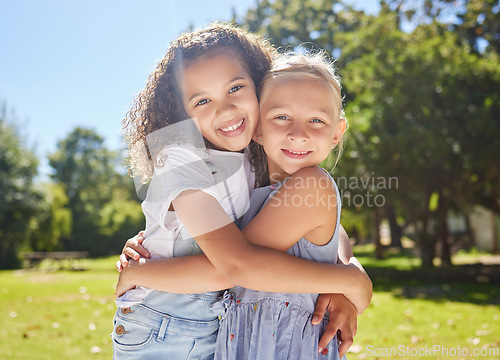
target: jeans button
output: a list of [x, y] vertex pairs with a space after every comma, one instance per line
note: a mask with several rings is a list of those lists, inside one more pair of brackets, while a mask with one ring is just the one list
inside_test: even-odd
[[125, 307], [121, 309], [122, 314], [126, 314], [125, 315], [130, 313], [131, 312], [132, 312], [130, 308], [129, 307]]
[[128, 333], [125, 329], [124, 326], [120, 325], [116, 327], [115, 332], [118, 335], [122, 335]]

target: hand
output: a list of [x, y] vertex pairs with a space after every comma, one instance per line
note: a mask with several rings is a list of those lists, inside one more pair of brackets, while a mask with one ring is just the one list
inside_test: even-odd
[[116, 284], [115, 297], [119, 297], [126, 293], [129, 290], [135, 288], [138, 284], [134, 283], [134, 280], [132, 280], [132, 274], [135, 267], [144, 264], [147, 260], [143, 258], [140, 258], [139, 261], [130, 260], [129, 265], [120, 272], [120, 276], [118, 276], [118, 281]]
[[144, 239], [144, 231], [141, 231], [134, 237], [128, 240], [125, 244], [119, 259], [115, 265], [117, 270], [120, 272], [129, 265], [129, 260], [131, 259], [137, 261], [141, 258], [149, 258], [150, 254], [142, 245]]
[[341, 343], [339, 347], [339, 355], [340, 359], [346, 353], [353, 343], [353, 339], [357, 331], [357, 309], [343, 294], [320, 294], [317, 300], [315, 309], [312, 320], [312, 324], [316, 325], [320, 323], [326, 311], [330, 311], [329, 321], [318, 345], [318, 352], [320, 354], [337, 333], [337, 338]]
[[115, 293], [115, 297], [117, 298], [122, 295], [129, 290], [135, 287], [135, 284], [132, 284], [129, 279], [130, 277], [129, 275], [132, 270], [133, 266], [136, 262], [132, 259], [126, 269], [124, 267], [120, 273], [116, 287]]

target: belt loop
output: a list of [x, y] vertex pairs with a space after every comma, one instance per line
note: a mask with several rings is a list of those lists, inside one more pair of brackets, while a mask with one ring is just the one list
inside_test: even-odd
[[157, 341], [163, 341], [165, 336], [168, 325], [170, 321], [170, 317], [168, 316], [163, 316], [159, 331], [157, 338]]

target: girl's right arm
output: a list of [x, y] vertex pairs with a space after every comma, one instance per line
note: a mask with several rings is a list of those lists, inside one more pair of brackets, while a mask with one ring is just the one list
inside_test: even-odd
[[[366, 274], [351, 266], [342, 266], [317, 263], [249, 244], [232, 222], [228, 226], [227, 216], [214, 198], [199, 191], [187, 191], [173, 202], [179, 216], [217, 269], [212, 269], [207, 262], [196, 265], [196, 257], [189, 257], [169, 259], [171, 265], [177, 262], [184, 263], [178, 269], [189, 269], [197, 274], [194, 292], [219, 289], [236, 284], [246, 287], [265, 291], [284, 292], [333, 292], [345, 294], [356, 306], [360, 313], [368, 306], [371, 296], [371, 283]], [[283, 251], [309, 230], [305, 225], [317, 222], [319, 216], [324, 216], [324, 209], [313, 207], [305, 210], [292, 207], [281, 211], [283, 216], [288, 216], [290, 221], [278, 237], [286, 239], [278, 243], [265, 242], [267, 231], [259, 234], [258, 228], [266, 226], [253, 226], [253, 236], [261, 236], [261, 239], [250, 238]], [[136, 272], [137, 282], [131, 280], [126, 271], [122, 282], [128, 285], [138, 284], [161, 290], [177, 291], [172, 281], [158, 276], [166, 272], [156, 272], [156, 277], [151, 271], [147, 277], [145, 266], [141, 276]], [[177, 292], [190, 292], [188, 284], [183, 281], [184, 289]], [[228, 281], [224, 283], [216, 271], [219, 270]], [[291, 195], [289, 189], [283, 189], [282, 196]], [[294, 176], [294, 181], [305, 181], [298, 175]], [[257, 217], [266, 220], [267, 216], [261, 212]], [[298, 196], [305, 196], [309, 194], [298, 192], [292, 194]], [[201, 289], [199, 284], [207, 284], [208, 289]], [[171, 267], [168, 274], [177, 274]], [[301, 189], [296, 186], [289, 186], [293, 190]], [[272, 213], [276, 213], [281, 207], [276, 207]], [[155, 278], [159, 279], [156, 285], [152, 283]], [[216, 279], [214, 285], [210, 279]], [[354, 258], [352, 262], [359, 265]], [[332, 282], [333, 275], [337, 281]], [[191, 207], [194, 202], [197, 207]], [[206, 281], [199, 279], [203, 276]]]
[[[332, 220], [326, 209], [332, 205], [327, 202], [318, 203], [318, 206], [295, 206], [292, 201], [289, 206], [278, 206], [284, 204], [285, 198], [293, 195], [298, 199], [302, 199], [304, 205], [311, 194], [316, 197], [330, 196], [332, 189], [321, 185], [320, 177], [327, 176], [322, 170], [315, 168], [307, 168], [299, 171], [278, 192], [244, 231], [249, 234], [254, 243], [265, 245], [271, 240], [275, 241], [279, 239], [280, 243], [275, 242], [272, 249], [249, 243], [233, 223], [228, 221], [228, 217], [215, 198], [203, 192], [188, 190], [174, 200], [173, 205], [179, 217], [216, 269], [231, 282], [247, 288], [275, 292], [326, 293], [344, 293], [356, 306], [361, 313], [368, 305], [371, 299], [371, 282], [354, 257], [348, 266], [319, 263], [295, 257], [282, 252], [292, 245], [300, 238], [317, 230], [318, 224], [324, 224]], [[272, 226], [275, 220], [280, 226]], [[279, 205], [272, 208], [272, 203]], [[332, 282], [334, 275], [336, 280]]]

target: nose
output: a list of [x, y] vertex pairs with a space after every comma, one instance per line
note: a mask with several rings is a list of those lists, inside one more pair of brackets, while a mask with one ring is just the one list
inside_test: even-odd
[[292, 125], [288, 134], [288, 138], [290, 141], [299, 143], [306, 142], [310, 139], [309, 138], [306, 131], [302, 125], [303, 124], [294, 124], [296, 125]]
[[230, 100], [232, 99], [223, 99], [225, 100], [220, 100], [218, 103], [217, 109], [217, 113], [219, 117], [227, 116], [231, 116], [231, 115], [236, 109], [237, 108], [233, 101]]

